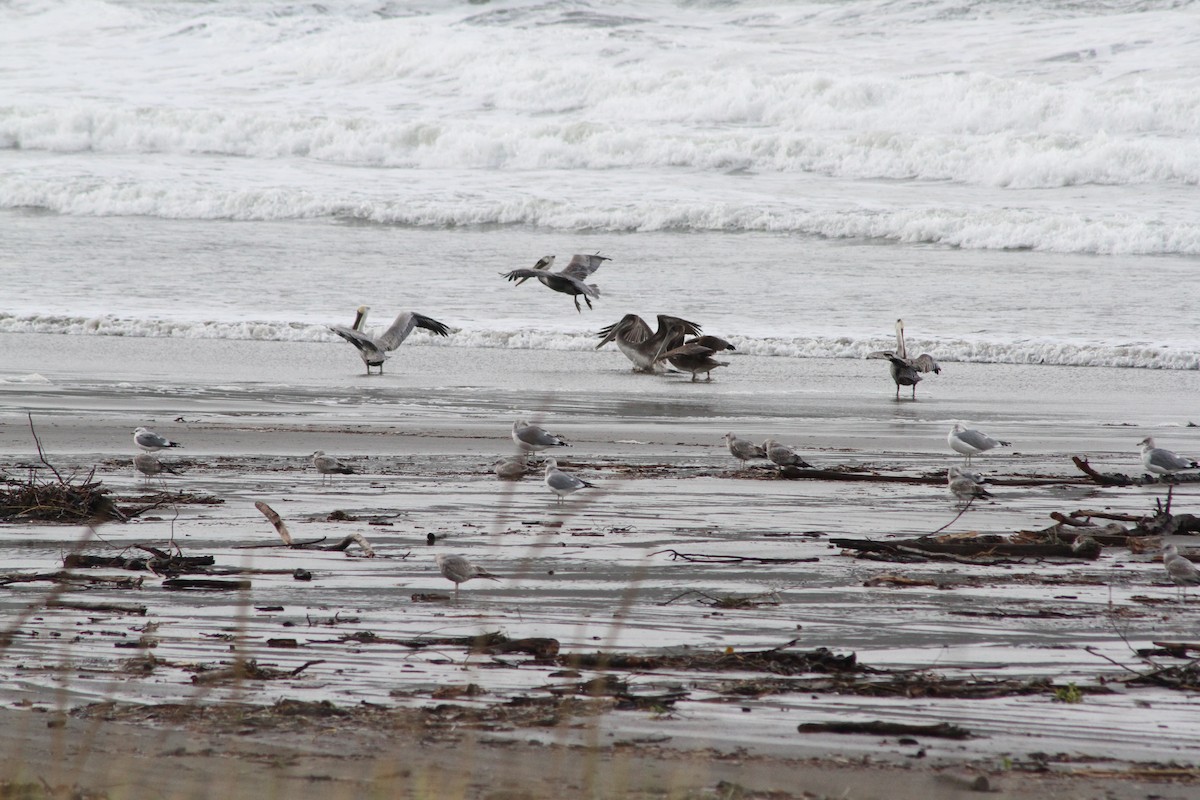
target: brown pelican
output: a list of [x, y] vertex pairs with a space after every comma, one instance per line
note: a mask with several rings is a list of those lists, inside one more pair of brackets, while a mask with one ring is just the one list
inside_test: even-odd
[[636, 314], [626, 314], [621, 320], [600, 330], [598, 335], [601, 339], [596, 350], [615, 340], [618, 347], [634, 365], [634, 372], [652, 373], [658, 370], [659, 355], [682, 345], [686, 335], [698, 336], [702, 329], [696, 324], [680, 318], [661, 314], [657, 316], [658, 326], [653, 333], [646, 322]]
[[907, 354], [904, 336], [904, 324], [902, 319], [897, 319], [896, 324], [897, 347], [895, 351], [879, 351], [868, 354], [867, 358], [885, 358], [889, 360], [891, 375], [896, 384], [896, 398], [899, 399], [900, 386], [912, 386], [912, 397], [915, 401], [915, 385], [922, 380], [921, 373], [933, 372], [936, 374], [940, 373], [940, 367], [930, 355], [924, 354], [912, 359]]
[[947, 436], [948, 446], [957, 452], [966, 456], [966, 461], [969, 465], [972, 456], [989, 450], [999, 446], [1011, 446], [1011, 442], [994, 439], [981, 431], [970, 429], [964, 429], [960, 424], [955, 423]]
[[144, 427], [137, 427], [134, 432], [134, 442], [137, 447], [146, 452], [155, 452], [167, 448], [173, 448], [182, 447], [181, 444], [171, 441], [160, 435]]
[[727, 366], [728, 362], [717, 361], [711, 357], [718, 352], [737, 349], [730, 343], [715, 336], [704, 335], [695, 338], [658, 356], [658, 360], [667, 360], [680, 371], [691, 372], [692, 382], [696, 382], [698, 373], [706, 373], [706, 381], [711, 381], [711, 370], [723, 366]]
[[331, 482], [333, 474], [354, 474], [355, 470], [350, 466], [342, 462], [335, 457], [326, 455], [325, 451], [319, 450], [313, 453], [311, 458], [314, 466], [321, 477], [323, 484], [327, 481]]
[[350, 327], [339, 325], [329, 326], [330, 331], [356, 346], [370, 376], [372, 367], [378, 367], [381, 375], [383, 371], [383, 363], [389, 357], [390, 353], [402, 344], [417, 326], [444, 337], [449, 335], [449, 328], [442, 323], [421, 314], [409, 311], [400, 313], [389, 328], [382, 335], [374, 336], [363, 331], [370, 307], [364, 305], [357, 309], [355, 323]]
[[459, 585], [463, 582], [477, 577], [495, 580], [499, 580], [498, 576], [493, 575], [485, 569], [474, 564], [462, 555], [444, 555], [440, 554], [435, 557], [441, 574], [455, 584], [455, 601], [457, 601], [459, 593]]
[[578, 297], [582, 295], [589, 308], [592, 308], [591, 298], [598, 298], [600, 294], [598, 287], [583, 281], [600, 267], [602, 262], [611, 259], [599, 255], [575, 254], [567, 266], [558, 272], [549, 271], [555, 260], [555, 255], [549, 255], [542, 258], [530, 269], [517, 269], [501, 275], [510, 281], [516, 281], [518, 286], [530, 278], [537, 278], [542, 284], [555, 291], [572, 296], [577, 310], [581, 313]]
[[545, 460], [545, 484], [557, 497], [557, 503], [561, 504], [565, 497], [583, 488], [595, 488], [595, 485], [559, 469], [556, 461], [553, 457]]

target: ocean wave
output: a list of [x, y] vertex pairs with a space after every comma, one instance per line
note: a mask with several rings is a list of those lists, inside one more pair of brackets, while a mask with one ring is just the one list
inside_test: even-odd
[[[1017, 341], [973, 340], [946, 338], [925, 342], [942, 363], [964, 362], [1185, 370], [1200, 370], [1200, 354], [1193, 348], [1126, 342], [1087, 342], [1046, 339], [1025, 339]], [[294, 322], [195, 322], [123, 318], [105, 315], [91, 317], [0, 314], [0, 333], [37, 333], [41, 334], [248, 340], [291, 342], [342, 342], [323, 325]], [[596, 337], [587, 333], [532, 329], [456, 329], [449, 338], [413, 336], [404, 347], [448, 347], [538, 350], [590, 351], [596, 347]], [[735, 357], [747, 355], [808, 359], [862, 359], [872, 352], [892, 348], [894, 340], [876, 337], [828, 336], [737, 338]]]

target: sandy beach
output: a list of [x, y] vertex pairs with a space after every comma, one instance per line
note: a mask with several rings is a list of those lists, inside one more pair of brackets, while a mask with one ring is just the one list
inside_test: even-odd
[[[729, 783], [776, 796], [955, 796], [981, 774], [1008, 797], [1039, 796], [1052, 779], [1084, 798], [1101, 785], [1118, 796], [1145, 796], [1143, 776], [1188, 783], [1155, 783], [1158, 797], [1184, 797], [1195, 788], [1195, 703], [1188, 693], [1118, 681], [1147, 665], [1134, 651], [1156, 641], [1190, 641], [1200, 605], [1181, 605], [1154, 554], [1107, 547], [1096, 561], [1048, 559], [985, 565], [864, 561], [829, 542], [842, 537], [890, 540], [934, 532], [958, 513], [941, 476], [958, 458], [944, 442], [951, 421], [963, 419], [1013, 443], [974, 461], [991, 479], [1062, 478], [1046, 486], [994, 487], [995, 500], [974, 506], [946, 532], [1005, 533], [1046, 528], [1054, 511], [1149, 512], [1163, 487], [1100, 488], [1086, 482], [1069, 457], [1084, 454], [1098, 470], [1139, 474], [1135, 443], [1150, 432], [1179, 452], [1200, 452], [1200, 435], [1185, 416], [1200, 379], [1191, 372], [954, 364], [921, 385], [917, 401], [896, 401], [883, 363], [734, 356], [711, 384], [631, 373], [621, 354], [407, 348], [383, 377], [365, 378], [349, 347], [304, 343], [4, 335], [10, 358], [0, 378], [0, 460], [9, 479], [22, 480], [37, 463], [27, 413], [48, 459], [65, 476], [94, 472], [124, 508], [155, 507], [126, 522], [84, 527], [13, 522], [0, 527], [8, 575], [55, 573], [66, 553], [145, 556], [141, 546], [212, 557], [251, 585], [239, 591], [169, 591], [161, 575], [117, 569], [78, 570], [83, 579], [141, 577], [137, 590], [101, 583], [10, 582], [0, 596], [9, 624], [3, 687], [13, 720], [6, 748], [10, 775], [78, 767], [81, 787], [149, 797], [153, 782], [117, 778], [167, 754], [197, 781], [166, 796], [211, 796], [201, 753], [234, 752], [247, 765], [261, 765], [262, 748], [280, 748], [288, 768], [254, 776], [301, 797], [294, 774], [331, 774], [349, 797], [362, 791], [362, 766], [401, 796], [561, 796], [512, 765], [550, 757], [587, 796], [683, 796]], [[797, 654], [827, 649], [881, 675], [1041, 687], [987, 698], [855, 692], [820, 672], [765, 672], [754, 657], [780, 648]], [[563, 467], [598, 485], [556, 504], [536, 467], [520, 482], [499, 482], [491, 464], [514, 451], [508, 429], [517, 417], [536, 419], [572, 444], [554, 451]], [[929, 480], [900, 483], [782, 479], [765, 462], [737, 463], [719, 440], [725, 432], [792, 444], [816, 466]], [[969, 738], [801, 733], [798, 725], [833, 721], [950, 724], [969, 730]], [[747, 658], [745, 668], [718, 669], [678, 660], [637, 669], [573, 668], [565, 655], [730, 655]], [[132, 429], [142, 424], [185, 445], [158, 455], [184, 473], [150, 485], [132, 470]], [[374, 553], [285, 549], [255, 501], [277, 510], [298, 542], [364, 536]], [[438, 552], [461, 553], [501, 577], [464, 583], [458, 603], [433, 561]], [[559, 658], [473, 649], [464, 636], [555, 639]], [[199, 710], [234, 704], [279, 708], [293, 708], [244, 725]], [[356, 470], [323, 485], [308, 458], [320, 448]], [[443, 764], [460, 756], [469, 742], [471, 780], [436, 790]], [[357, 754], [354, 777], [327, 760], [340, 747]], [[260, 671], [223, 680], [211, 673], [248, 664]], [[1194, 488], [1175, 492], [1175, 511], [1191, 510]], [[142, 736], [156, 742], [97, 754]], [[329, 717], [325, 704], [360, 717]], [[45, 759], [63, 747], [79, 758]]]

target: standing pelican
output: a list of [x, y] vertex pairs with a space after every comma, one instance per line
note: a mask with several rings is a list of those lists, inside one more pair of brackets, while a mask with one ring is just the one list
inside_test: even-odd
[[459, 587], [461, 583], [474, 578], [484, 578], [499, 581], [499, 577], [490, 573], [485, 569], [474, 564], [462, 555], [449, 555], [439, 554], [435, 558], [442, 575], [455, 584], [455, 601], [457, 602], [459, 594]]
[[867, 358], [885, 358], [889, 360], [891, 376], [896, 384], [896, 399], [898, 400], [901, 386], [912, 386], [912, 399], [915, 399], [916, 384], [922, 380], [921, 373], [933, 372], [939, 375], [941, 366], [928, 354], [923, 354], [913, 359], [908, 356], [904, 336], [904, 324], [902, 319], [897, 319], [896, 326], [897, 347], [895, 351], [879, 351], [868, 354]]
[[546, 458], [545, 463], [545, 484], [557, 497], [557, 503], [561, 504], [565, 497], [583, 488], [595, 488], [595, 485], [563, 471], [558, 468], [557, 461], [553, 458]]
[[417, 326], [444, 337], [449, 335], [449, 328], [444, 324], [424, 315], [409, 311], [400, 313], [389, 328], [379, 336], [370, 335], [363, 330], [370, 307], [364, 305], [357, 309], [355, 323], [350, 327], [339, 325], [329, 326], [330, 331], [356, 346], [370, 376], [372, 367], [378, 367], [379, 374], [383, 374], [383, 364], [393, 350], [397, 349]]
[[[1200, 468], [1200, 464], [1195, 461], [1181, 457], [1169, 450], [1156, 447], [1153, 437], [1147, 437], [1139, 442], [1143, 465], [1147, 471], [1161, 477], [1166, 478], [1175, 473], [1184, 470]], [[1169, 510], [1173, 491], [1174, 483], [1168, 483], [1167, 509]]]
[[572, 296], [577, 310], [581, 313], [578, 297], [583, 296], [589, 308], [592, 308], [591, 298], [597, 298], [601, 295], [596, 284], [588, 284], [583, 281], [599, 268], [603, 261], [611, 259], [599, 255], [575, 254], [567, 266], [558, 272], [549, 271], [555, 260], [555, 255], [548, 255], [539, 260], [532, 269], [517, 269], [501, 275], [510, 281], [516, 281], [518, 286], [530, 278], [537, 278], [542, 284], [555, 291]]
[[322, 483], [327, 481], [332, 482], [332, 474], [354, 474], [355, 470], [335, 457], [327, 455], [324, 451], [318, 450], [313, 453], [311, 457], [314, 466], [321, 477]]
[[518, 420], [513, 423], [511, 434], [513, 441], [522, 452], [534, 452], [557, 446], [571, 446], [561, 438], [548, 432], [539, 426], [531, 424], [524, 420]]
[[951, 449], [966, 456], [966, 463], [970, 463], [972, 455], [978, 454], [1000, 446], [1011, 446], [1011, 442], [994, 439], [981, 431], [970, 429], [964, 429], [959, 423], [955, 423], [947, 436], [947, 442]]
[[172, 448], [183, 447], [179, 443], [171, 441], [160, 435], [144, 427], [137, 427], [134, 432], [134, 442], [137, 447], [146, 452], [155, 452], [167, 448]]
[[686, 335], [698, 336], [702, 329], [696, 324], [680, 318], [661, 314], [657, 316], [658, 324], [657, 330], [652, 332], [646, 322], [636, 314], [626, 314], [621, 320], [600, 330], [598, 335], [601, 339], [597, 349], [614, 340], [621, 351], [634, 365], [634, 372], [652, 373], [658, 370], [659, 357], [664, 353], [682, 345]]
[[1175, 545], [1169, 544], [1162, 549], [1162, 560], [1169, 578], [1180, 588], [1182, 601], [1186, 603], [1186, 586], [1191, 585], [1200, 585], [1200, 570], [1187, 558], [1179, 553]]
[[[715, 353], [727, 350], [737, 350], [732, 344], [715, 336], [705, 335], [697, 337], [659, 355], [657, 360], [667, 360], [680, 371], [691, 372], [692, 382], [696, 382], [698, 373], [706, 373], [706, 382], [711, 382], [711, 371], [717, 367], [728, 366], [729, 362], [721, 362], [711, 358]], [[674, 329], [679, 330], [681, 326], [675, 325]]]
[[947, 472], [947, 481], [950, 492], [959, 499], [969, 503], [975, 499], [985, 499], [993, 496], [984, 488], [981, 476], [975, 473], [968, 472], [957, 466], [951, 466]]

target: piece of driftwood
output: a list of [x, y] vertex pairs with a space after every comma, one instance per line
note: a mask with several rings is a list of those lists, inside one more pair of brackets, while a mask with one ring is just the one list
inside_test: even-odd
[[575, 669], [617, 669], [650, 670], [667, 669], [717, 671], [745, 671], [757, 670], [784, 675], [812, 673], [848, 673], [866, 670], [858, 665], [855, 653], [837, 655], [825, 648], [804, 652], [787, 651], [794, 641], [779, 648], [757, 651], [702, 651], [656, 655], [639, 655], [612, 653], [573, 653], [560, 655], [557, 660], [560, 665]]
[[307, 542], [296, 542], [292, 537], [284, 521], [279, 514], [263, 501], [256, 501], [255, 506], [273, 525], [281, 539], [284, 546], [293, 549], [313, 549], [327, 551], [345, 551], [353, 544], [357, 544], [362, 550], [366, 557], [371, 558], [375, 557], [375, 552], [367, 539], [359, 533], [353, 533], [346, 536], [338, 542], [330, 545], [321, 545], [325, 538]]
[[[714, 608], [725, 609], [751, 609], [767, 605], [778, 606], [780, 602], [777, 594], [773, 591], [749, 597], [723, 596], [714, 596], [699, 590], [687, 590], [669, 599], [657, 604], [661, 606], [669, 605], [685, 597], [694, 596], [698, 597], [701, 604]], [[764, 597], [773, 599], [763, 600], [758, 599]]]
[[233, 580], [186, 578], [170, 578], [162, 581], [162, 587], [169, 590], [189, 590], [228, 591], [247, 590], [251, 588], [251, 580]]
[[819, 562], [819, 557], [791, 558], [750, 557], [731, 555], [720, 555], [689, 553], [681, 553], [671, 549], [665, 549], [649, 554], [650, 556], [666, 553], [670, 554], [672, 560], [682, 560], [690, 562], [709, 563], [757, 563], [761, 564], [772, 563], [786, 564], [791, 563], [804, 563]]
[[940, 723], [919, 725], [877, 721], [863, 723], [846, 721], [835, 721], [816, 723], [803, 723], [798, 726], [799, 733], [863, 734], [889, 736], [920, 736], [961, 740], [971, 738], [972, 735], [968, 729], [945, 722]]
[[1081, 471], [1094, 483], [1101, 486], [1138, 486], [1188, 483], [1200, 481], [1200, 474], [1182, 472], [1160, 477], [1146, 474], [1134, 477], [1121, 473], [1100, 473], [1093, 469], [1086, 458], [1075, 456], [1071, 458], [1076, 467]]
[[940, 555], [951, 556], [962, 564], [961, 558], [984, 556], [992, 557], [1001, 556], [1025, 558], [1061, 558], [1095, 560], [1099, 553], [1094, 551], [1076, 551], [1067, 543], [1015, 543], [994, 535], [981, 535], [968, 540], [958, 539], [948, 542], [928, 537], [921, 537], [885, 542], [868, 539], [835, 538], [830, 540], [831, 544], [845, 549], [874, 553], [931, 556]]
[[65, 556], [63, 560], [63, 568], [113, 568], [134, 571], [149, 571], [157, 573], [169, 573], [178, 574], [198, 571], [203, 572], [205, 567], [212, 566], [215, 562], [214, 556], [189, 556], [161, 554], [146, 558], [139, 558], [123, 556], [100, 556], [72, 553]]
[[0, 575], [0, 586], [16, 583], [41, 582], [49, 582], [63, 585], [82, 586], [101, 586], [118, 589], [141, 589], [144, 578], [121, 576], [112, 577], [104, 576], [87, 576], [63, 571], [51, 573], [9, 574]]
[[493, 654], [520, 652], [526, 653], [542, 659], [554, 657], [558, 653], [560, 644], [557, 639], [542, 637], [529, 637], [517, 639], [510, 639], [500, 632], [491, 632], [474, 636], [452, 637], [425, 637], [414, 639], [403, 639], [387, 637], [381, 637], [371, 631], [361, 631], [341, 637], [333, 642], [353, 642], [365, 644], [389, 644], [407, 647], [413, 649], [424, 649], [434, 647], [445, 647], [464, 648], [472, 651]]
[[325, 662], [321, 660], [311, 660], [292, 670], [282, 670], [259, 666], [255, 660], [249, 659], [244, 661], [239, 661], [229, 667], [203, 671], [192, 676], [192, 682], [198, 684], [206, 684], [244, 680], [255, 680], [259, 681], [283, 679], [295, 677], [311, 666]]
[[[776, 472], [780, 477], [791, 479], [802, 479], [849, 482], [890, 483], [896, 484], [946, 486], [945, 472], [934, 475], [894, 475], [863, 471], [847, 471], [823, 469], [805, 469], [787, 465]], [[1072, 477], [1000, 477], [987, 479], [990, 485], [1017, 487], [1028, 487], [1085, 484], [1089, 482], [1084, 479]]]
[[90, 603], [52, 598], [46, 602], [46, 606], [52, 608], [60, 608], [97, 613], [110, 613], [139, 615], [144, 616], [148, 609], [144, 606], [135, 606], [106, 603]]

